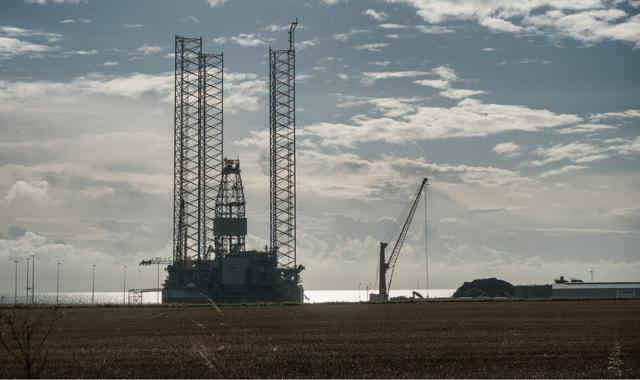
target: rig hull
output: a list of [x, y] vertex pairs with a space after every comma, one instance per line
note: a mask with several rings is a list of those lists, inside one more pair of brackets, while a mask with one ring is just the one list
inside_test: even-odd
[[303, 267], [296, 268], [295, 270], [278, 268], [276, 255], [269, 252], [246, 251], [209, 260], [187, 262], [178, 262], [168, 266], [168, 277], [164, 284], [162, 292], [162, 303], [208, 303], [212, 301], [216, 303], [252, 303], [281, 302], [302, 303], [304, 295], [299, 274]]

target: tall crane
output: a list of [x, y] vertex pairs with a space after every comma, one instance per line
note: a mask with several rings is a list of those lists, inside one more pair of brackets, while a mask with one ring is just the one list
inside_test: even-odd
[[[385, 258], [385, 250], [388, 245], [389, 244], [383, 241], [380, 242], [379, 261], [379, 295], [373, 295], [372, 300], [384, 301], [388, 301], [389, 297], [388, 292], [390, 288], [394, 270], [396, 263], [407, 234], [416, 210], [419, 203], [420, 197], [425, 188], [428, 184], [428, 178], [424, 177], [420, 186], [412, 202], [406, 219], [401, 230], [398, 238], [389, 257], [388, 262]], [[388, 284], [386, 278], [387, 272], [390, 268], [391, 272]]]

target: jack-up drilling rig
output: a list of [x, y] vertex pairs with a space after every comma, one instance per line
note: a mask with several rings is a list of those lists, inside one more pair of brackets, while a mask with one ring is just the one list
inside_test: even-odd
[[174, 192], [173, 256], [162, 292], [163, 303], [250, 302], [302, 302], [303, 296], [300, 274], [304, 267], [296, 264], [295, 237], [296, 226], [295, 177], [295, 56], [294, 35], [297, 19], [289, 28], [289, 49], [269, 49], [270, 117], [270, 136], [271, 246], [261, 250], [245, 250], [245, 239], [247, 232], [246, 206], [239, 159], [225, 159], [223, 153], [223, 54], [202, 54], [202, 38], [175, 37]]
[[[387, 262], [385, 256], [385, 252], [388, 242], [380, 241], [379, 260], [379, 294], [370, 294], [370, 300], [377, 302], [385, 302], [389, 300], [389, 293], [396, 263], [410, 226], [414, 215], [420, 200], [421, 195], [428, 185], [428, 178], [424, 177], [420, 186], [412, 201], [408, 214], [401, 229], [392, 251]], [[387, 271], [391, 270], [388, 283], [387, 282]]]

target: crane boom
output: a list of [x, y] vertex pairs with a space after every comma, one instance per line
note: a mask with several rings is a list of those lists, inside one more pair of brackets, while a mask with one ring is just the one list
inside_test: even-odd
[[[400, 252], [412, 221], [416, 210], [419, 203], [420, 197], [425, 187], [428, 183], [428, 178], [424, 177], [414, 198], [410, 209], [406, 219], [398, 237], [388, 261], [385, 260], [385, 249], [389, 244], [385, 242], [380, 242], [380, 264], [379, 273], [380, 277], [379, 282], [380, 289], [379, 296], [382, 300], [388, 300], [388, 291], [390, 288], [394, 269]], [[388, 285], [386, 282], [386, 272], [391, 268], [391, 274]]]
[[143, 260], [138, 264], [141, 266], [156, 264], [160, 265], [161, 264], [172, 264], [173, 262], [173, 258], [172, 258], [155, 257], [148, 260]]

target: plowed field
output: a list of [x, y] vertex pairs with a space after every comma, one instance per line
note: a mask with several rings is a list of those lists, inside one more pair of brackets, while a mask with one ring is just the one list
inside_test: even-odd
[[[47, 343], [49, 354], [41, 377], [102, 378], [138, 377], [148, 378], [225, 377], [381, 378], [461, 377], [466, 378], [575, 378], [640, 377], [640, 300], [613, 301], [449, 302], [378, 304], [335, 304], [292, 306], [257, 306], [195, 307], [72, 307], [58, 309], [60, 319]], [[23, 377], [23, 368], [0, 347], [0, 377]]]

